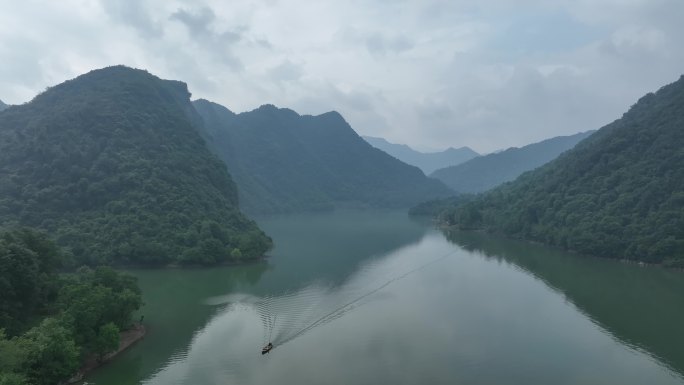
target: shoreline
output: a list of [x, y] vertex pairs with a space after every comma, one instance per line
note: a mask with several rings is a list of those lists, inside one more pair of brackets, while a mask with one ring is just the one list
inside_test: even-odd
[[123, 331], [119, 333], [120, 337], [119, 347], [114, 351], [104, 356], [102, 360], [98, 359], [97, 355], [92, 355], [87, 358], [77, 372], [68, 380], [64, 383], [70, 384], [82, 381], [88, 373], [106, 364], [121, 353], [126, 350], [145, 337], [147, 331], [144, 325], [135, 322], [130, 329]]
[[261, 257], [235, 261], [230, 260], [215, 264], [208, 265], [196, 264], [186, 264], [172, 263], [161, 265], [147, 265], [125, 264], [111, 265], [112, 268], [119, 270], [133, 270], [137, 269], [144, 270], [154, 270], [177, 269], [209, 269], [219, 267], [225, 267], [240, 266], [268, 262], [268, 259], [272, 256], [266, 255], [259, 256]]
[[435, 226], [439, 229], [447, 231], [469, 232], [485, 234], [485, 235], [497, 237], [508, 240], [522, 242], [542, 246], [569, 254], [581, 258], [591, 258], [612, 261], [623, 264], [634, 265], [641, 267], [656, 268], [684, 272], [684, 267], [675, 266], [671, 266], [664, 263], [655, 263], [632, 259], [622, 258], [602, 257], [594, 255], [580, 253], [576, 251], [567, 249], [557, 245], [553, 245], [523, 238], [510, 237], [503, 233], [495, 232], [490, 232], [484, 229], [460, 229], [455, 225], [448, 225], [441, 222], [437, 221]]

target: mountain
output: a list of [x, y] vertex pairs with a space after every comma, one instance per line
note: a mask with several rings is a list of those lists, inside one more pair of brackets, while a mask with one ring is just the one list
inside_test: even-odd
[[339, 113], [331, 112], [316, 116], [302, 116], [291, 110], [265, 105], [252, 111], [236, 114], [222, 106], [205, 100], [192, 102], [204, 120], [205, 138], [215, 153], [224, 160], [238, 186], [242, 209], [254, 213], [269, 213], [320, 210], [351, 206], [372, 207], [407, 207], [427, 199], [450, 196], [453, 192], [439, 181], [427, 178], [417, 167], [407, 165], [371, 146], [357, 135]]
[[48, 89], [29, 103], [13, 107], [0, 114], [0, 226], [32, 226], [48, 231], [60, 244], [69, 248], [78, 263], [149, 264], [185, 263], [194, 264], [212, 264], [234, 259], [260, 257], [272, 243], [255, 224], [239, 212], [236, 188], [223, 163], [210, 152], [198, 132], [201, 119], [193, 110], [186, 84], [176, 81], [162, 80], [144, 71], [117, 66], [93, 71]]
[[8, 108], [9, 106], [5, 104], [5, 103], [0, 100], [0, 111], [2, 111]]
[[406, 145], [397, 144], [391, 143], [382, 138], [366, 136], [361, 137], [374, 147], [379, 149], [408, 164], [413, 165], [418, 167], [427, 175], [438, 169], [462, 163], [480, 155], [468, 147], [450, 148], [444, 151], [431, 153], [425, 153], [417, 151]]
[[508, 235], [558, 246], [584, 254], [684, 267], [684, 76], [677, 81], [643, 97], [619, 119], [606, 126], [557, 159], [534, 171], [525, 174], [515, 181], [488, 192], [465, 204], [453, 206], [441, 213], [444, 222], [463, 228], [480, 228]]
[[594, 131], [589, 131], [569, 136], [561, 136], [549, 139], [519, 148], [510, 148], [506, 150], [474, 158], [458, 165], [445, 168], [436, 171], [430, 176], [440, 180], [455, 190], [461, 193], [477, 193], [485, 191], [504, 183], [513, 180], [526, 171], [532, 170], [554, 159], [565, 151], [572, 148], [580, 141], [591, 135]]

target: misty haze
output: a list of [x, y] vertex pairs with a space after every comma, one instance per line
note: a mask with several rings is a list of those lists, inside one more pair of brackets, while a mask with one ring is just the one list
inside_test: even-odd
[[125, 384], [451, 384], [684, 385], [684, 44], [684, 3], [676, 0], [506, 2], [502, 0], [361, 2], [94, 0], [51, 2], [0, 2], [0, 288], [0, 385]]

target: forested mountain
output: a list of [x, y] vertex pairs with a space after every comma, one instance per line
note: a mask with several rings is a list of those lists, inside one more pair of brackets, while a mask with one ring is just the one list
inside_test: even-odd
[[225, 167], [207, 148], [195, 125], [201, 123], [189, 100], [190, 95], [184, 83], [160, 79], [144, 71], [117, 66], [93, 71], [49, 89], [28, 103], [5, 110], [0, 116], [0, 226], [18, 225], [39, 227], [51, 233], [59, 244], [70, 248], [78, 263], [153, 264], [181, 263], [212, 264], [236, 258], [259, 257], [272, 243], [255, 224], [239, 213], [236, 188]]
[[585, 254], [605, 257], [627, 259], [684, 267], [684, 76], [677, 81], [643, 97], [619, 119], [603, 128], [552, 162], [532, 172], [526, 173], [515, 181], [488, 192], [470, 202], [446, 209], [441, 215], [445, 222], [463, 228], [480, 228], [558, 246]]
[[474, 158], [458, 165], [437, 170], [429, 176], [439, 179], [455, 190], [462, 193], [477, 193], [485, 191], [516, 178], [526, 171], [532, 170], [554, 159], [564, 152], [572, 148], [579, 142], [593, 133], [593, 130], [569, 136], [559, 136], [519, 148], [510, 148], [506, 150]]
[[252, 213], [270, 213], [294, 211], [325, 210], [341, 206], [407, 207], [423, 200], [451, 195], [452, 191], [438, 181], [427, 178], [417, 167], [407, 165], [373, 147], [359, 137], [338, 112], [331, 112], [316, 116], [302, 116], [291, 110], [265, 105], [253, 111], [235, 114], [222, 106], [205, 100], [194, 101], [195, 108], [204, 119], [205, 137], [213, 150], [225, 161], [238, 186], [242, 208]]
[[362, 138], [373, 146], [406, 163], [418, 167], [427, 175], [438, 169], [460, 164], [480, 155], [468, 147], [452, 148], [439, 152], [425, 153], [417, 151], [406, 145], [397, 144], [391, 143], [384, 139], [377, 137], [363, 136]]
[[9, 107], [9, 106], [4, 103], [0, 100], [0, 111], [4, 110]]

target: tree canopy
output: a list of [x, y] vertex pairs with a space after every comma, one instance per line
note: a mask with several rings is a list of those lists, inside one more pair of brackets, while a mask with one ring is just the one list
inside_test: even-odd
[[26, 104], [10, 108], [0, 113], [0, 226], [22, 225], [45, 229], [73, 254], [78, 264], [213, 264], [231, 260], [236, 248], [242, 258], [258, 258], [271, 247], [271, 240], [250, 220], [239, 212], [236, 188], [223, 163], [210, 152], [197, 130], [201, 120], [192, 107], [186, 85], [182, 82], [162, 80], [144, 71], [118, 66], [93, 71], [49, 89]]
[[[27, 229], [7, 231], [0, 233], [0, 286], [3, 294], [0, 298], [0, 384], [39, 384], [52, 385], [68, 378], [75, 373], [84, 358], [91, 354], [103, 355], [118, 348], [120, 331], [130, 327], [132, 313], [142, 305], [140, 290], [134, 277], [117, 272], [107, 267], [100, 267], [96, 269], [82, 268], [75, 273], [59, 276], [56, 269], [63, 264], [65, 255], [45, 234]], [[18, 271], [17, 266], [26, 267]]]
[[584, 254], [613, 258], [628, 259], [684, 267], [684, 76], [677, 81], [643, 97], [619, 119], [603, 128], [554, 161], [534, 171], [524, 174], [515, 181], [504, 185], [463, 204], [450, 206], [439, 215], [448, 224], [468, 229], [481, 229], [558, 246]]

